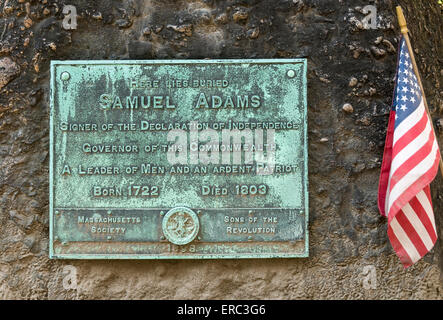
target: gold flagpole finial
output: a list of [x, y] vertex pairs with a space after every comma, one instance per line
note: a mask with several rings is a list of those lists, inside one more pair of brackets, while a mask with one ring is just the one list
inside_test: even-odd
[[408, 30], [406, 22], [401, 6], [397, 6], [396, 9], [398, 20], [399, 25], [401, 29], [401, 33], [403, 34], [407, 34], [408, 32]]

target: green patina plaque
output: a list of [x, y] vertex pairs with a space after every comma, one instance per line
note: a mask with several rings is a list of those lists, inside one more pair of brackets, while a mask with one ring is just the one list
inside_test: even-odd
[[50, 258], [109, 259], [261, 258], [308, 257], [308, 212], [306, 59], [260, 60], [167, 60], [145, 61], [51, 61], [50, 147]]

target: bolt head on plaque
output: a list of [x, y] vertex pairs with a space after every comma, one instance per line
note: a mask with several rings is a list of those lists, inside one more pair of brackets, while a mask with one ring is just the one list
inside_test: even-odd
[[69, 73], [65, 71], [65, 72], [62, 73], [60, 77], [61, 77], [61, 80], [66, 81], [68, 81], [70, 79], [70, 75]]
[[188, 208], [184, 207], [177, 207], [168, 211], [165, 215], [162, 222], [162, 229], [163, 233], [167, 240], [174, 244], [179, 245], [184, 245], [189, 243], [193, 241], [196, 237], [199, 231], [199, 222], [198, 217], [195, 212]]

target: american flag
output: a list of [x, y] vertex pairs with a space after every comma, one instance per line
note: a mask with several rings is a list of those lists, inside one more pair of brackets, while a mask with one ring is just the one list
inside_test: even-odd
[[403, 36], [400, 43], [400, 48], [393, 104], [390, 114], [379, 184], [378, 197], [378, 204], [381, 214], [388, 218], [388, 235], [392, 246], [405, 268], [409, 267], [420, 259], [432, 249], [437, 239], [436, 229], [430, 193], [430, 184], [437, 174], [440, 157], [438, 145], [433, 129], [431, 121], [428, 117], [420, 87], [412, 66], [411, 53]]

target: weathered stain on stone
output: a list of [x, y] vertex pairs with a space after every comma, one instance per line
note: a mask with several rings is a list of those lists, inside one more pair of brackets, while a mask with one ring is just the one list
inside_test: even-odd
[[247, 19], [248, 17], [248, 12], [243, 8], [236, 8], [234, 12], [232, 17], [234, 21], [238, 23], [239, 22]]
[[171, 25], [167, 25], [167, 28], [169, 28], [175, 31], [180, 33], [184, 33], [187, 36], [192, 36], [192, 26], [191, 24], [179, 25], [173, 25], [169, 24]]
[[0, 59], [0, 89], [4, 87], [6, 85], [15, 77], [19, 74], [20, 70], [18, 66], [12, 59], [8, 57], [3, 57], [5, 58]]

